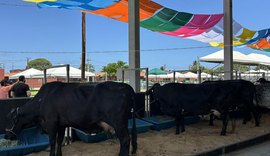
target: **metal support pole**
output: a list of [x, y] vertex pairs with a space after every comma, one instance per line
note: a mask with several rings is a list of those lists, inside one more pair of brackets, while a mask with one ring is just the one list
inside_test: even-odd
[[175, 84], [176, 80], [176, 71], [173, 71], [173, 81]]
[[44, 69], [44, 80], [43, 84], [46, 84], [47, 82], [47, 69]]
[[124, 70], [122, 68], [122, 76], [121, 74], [122, 78], [122, 83], [124, 83], [125, 76], [124, 75]]
[[224, 0], [224, 19], [223, 17], [224, 23], [224, 78], [225, 80], [229, 80], [233, 79], [233, 62], [232, 45], [232, 0]]
[[[129, 68], [133, 69], [136, 68], [140, 68], [140, 41], [139, 22], [139, 1], [141, 0], [129, 0], [128, 3], [128, 7], [129, 13], [128, 17], [129, 17], [128, 23], [129, 33]], [[140, 90], [140, 71], [136, 70], [132, 70], [134, 71], [130, 71], [129, 80], [130, 80], [130, 84], [136, 92], [139, 92]]]
[[82, 48], [81, 63], [81, 81], [84, 81], [85, 79], [85, 66], [86, 50], [86, 35], [85, 20], [85, 12], [82, 12]]
[[66, 78], [66, 82], [69, 83], [70, 79], [70, 65], [68, 63], [66, 66], [67, 77]]
[[200, 85], [201, 81], [201, 70], [200, 68], [197, 72], [198, 78], [198, 82]]
[[[145, 98], [146, 104], [145, 103], [146, 109], [146, 117], [150, 117], [150, 109], [149, 98], [146, 94]], [[147, 67], [146, 69], [146, 91], [148, 91], [149, 84], [148, 81], [148, 73], [149, 71]]]

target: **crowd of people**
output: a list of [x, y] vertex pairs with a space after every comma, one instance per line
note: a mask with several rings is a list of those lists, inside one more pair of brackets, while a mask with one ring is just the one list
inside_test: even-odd
[[3, 79], [0, 83], [1, 84], [0, 89], [0, 99], [14, 98], [19, 97], [30, 97], [31, 95], [30, 89], [29, 85], [25, 83], [26, 81], [25, 77], [22, 74], [15, 83], [14, 81], [7, 79]]

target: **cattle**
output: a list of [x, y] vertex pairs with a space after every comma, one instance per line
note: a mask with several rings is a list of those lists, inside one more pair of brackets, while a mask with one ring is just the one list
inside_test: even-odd
[[269, 81], [264, 78], [259, 78], [256, 82], [260, 84], [269, 84], [270, 82], [270, 81]]
[[31, 100], [21, 107], [11, 111], [8, 116], [10, 120], [10, 124], [6, 127], [6, 133], [5, 137], [8, 139], [14, 139], [27, 124], [32, 123], [38, 123], [48, 133], [50, 145], [50, 156], [54, 156], [56, 143], [58, 144], [56, 154], [58, 156], [62, 156], [61, 144], [63, 140], [66, 127], [74, 127], [83, 130], [90, 130], [97, 127], [101, 127], [104, 131], [112, 133], [116, 135], [120, 142], [120, 149], [119, 156], [125, 156], [129, 155], [130, 138], [128, 130], [128, 117], [132, 111], [132, 118], [133, 120], [131, 136], [132, 148], [132, 154], [136, 153], [137, 145], [137, 138], [136, 125], [133, 111], [135, 103], [134, 98], [135, 93], [131, 86], [123, 83], [109, 82], [105, 82], [97, 84], [81, 83], [70, 83], [52, 82], [43, 85], [35, 97]]
[[220, 135], [226, 135], [226, 129], [228, 121], [228, 111], [233, 108], [237, 107], [239, 105], [244, 105], [247, 110], [253, 113], [256, 122], [256, 126], [259, 126], [258, 112], [256, 111], [253, 99], [255, 92], [255, 87], [251, 82], [243, 80], [228, 80], [224, 81], [218, 81], [208, 82], [200, 84], [191, 84], [169, 83], [162, 86], [156, 84], [145, 93], [151, 96], [153, 100], [151, 104], [159, 104], [161, 112], [167, 115], [174, 117], [176, 121], [176, 134], [179, 134], [180, 129], [179, 128], [181, 124], [181, 132], [185, 132], [184, 121], [184, 115], [188, 113], [188, 114], [193, 115], [202, 115], [210, 113], [212, 110], [217, 116], [217, 112], [219, 112], [223, 122], [223, 126]]
[[258, 108], [260, 111], [261, 112], [269, 112], [270, 110], [270, 94], [269, 96], [270, 90], [270, 81], [267, 80], [263, 78], [260, 78], [260, 79], [256, 81], [256, 98], [258, 106]]

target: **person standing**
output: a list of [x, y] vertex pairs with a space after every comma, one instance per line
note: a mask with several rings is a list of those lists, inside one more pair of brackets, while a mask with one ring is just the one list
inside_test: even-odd
[[19, 77], [18, 82], [14, 84], [12, 88], [11, 89], [11, 96], [14, 97], [27, 97], [31, 96], [31, 94], [30, 90], [29, 85], [28, 85], [24, 82], [26, 81], [24, 76], [22, 75], [20, 76]]
[[12, 85], [9, 85], [8, 80], [4, 79], [0, 82], [1, 85], [0, 90], [0, 99], [5, 99], [9, 98], [9, 93], [12, 87], [13, 87], [13, 83]]

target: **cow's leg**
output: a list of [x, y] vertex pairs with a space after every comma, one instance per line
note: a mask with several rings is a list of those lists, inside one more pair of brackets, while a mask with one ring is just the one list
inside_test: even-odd
[[226, 130], [228, 122], [228, 112], [226, 111], [222, 113], [221, 118], [222, 116], [223, 125], [221, 133], [221, 135], [225, 136], [226, 134]]
[[259, 125], [260, 117], [261, 115], [255, 106], [251, 105], [254, 106], [250, 108], [252, 109], [250, 109], [253, 115], [255, 122], [255, 126], [258, 127]]
[[179, 128], [180, 126], [180, 116], [176, 116], [178, 117], [175, 117], [176, 127], [176, 134], [179, 134], [180, 132]]
[[184, 119], [184, 115], [181, 115], [180, 117], [181, 131], [182, 132], [186, 131], [185, 130]]
[[251, 119], [251, 115], [248, 110], [245, 110], [244, 114], [244, 118], [242, 124], [246, 124], [248, 120], [249, 122]]
[[181, 114], [176, 116], [175, 118], [176, 124], [176, 135], [179, 134], [180, 134], [180, 129], [181, 127], [181, 132], [184, 132], [185, 131], [184, 120], [184, 115], [182, 115], [182, 112]]
[[56, 156], [62, 156], [62, 143], [64, 138], [65, 132], [65, 127], [60, 127], [58, 128], [57, 141], [57, 149]]
[[213, 122], [214, 118], [214, 114], [210, 114], [210, 118], [209, 123], [210, 126], [214, 126]]
[[56, 140], [57, 130], [57, 126], [53, 124], [48, 124], [47, 127], [48, 135], [49, 135], [50, 151], [50, 156], [55, 156], [55, 150]]
[[116, 134], [119, 139], [120, 143], [120, 151], [119, 156], [128, 156], [129, 154], [130, 138], [129, 134], [128, 133], [128, 129], [126, 128], [122, 128], [120, 129], [114, 129], [116, 130]]

